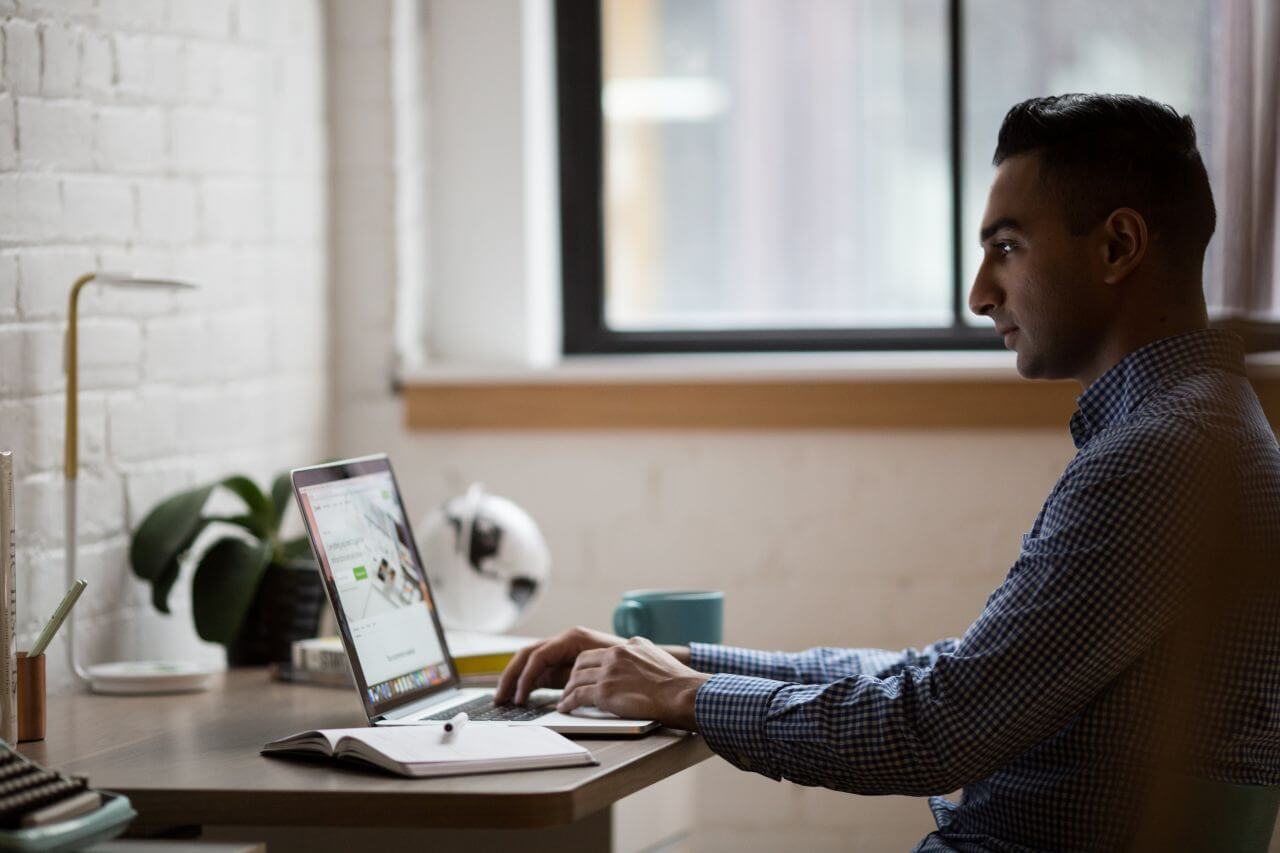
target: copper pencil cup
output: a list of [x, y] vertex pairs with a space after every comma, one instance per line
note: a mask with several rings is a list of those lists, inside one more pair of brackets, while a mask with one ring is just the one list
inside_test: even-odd
[[25, 652], [17, 652], [17, 733], [19, 742], [44, 740], [45, 735], [46, 693], [45, 654], [30, 659]]

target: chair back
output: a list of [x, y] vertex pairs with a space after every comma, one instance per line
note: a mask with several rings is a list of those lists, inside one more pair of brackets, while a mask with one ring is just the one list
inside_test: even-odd
[[1184, 820], [1190, 834], [1185, 850], [1220, 851], [1224, 853], [1266, 853], [1280, 809], [1280, 787], [1238, 785], [1195, 778], [1190, 783], [1190, 809]]

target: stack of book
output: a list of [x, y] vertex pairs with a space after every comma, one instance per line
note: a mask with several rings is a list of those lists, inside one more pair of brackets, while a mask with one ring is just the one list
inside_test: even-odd
[[279, 665], [275, 675], [281, 680], [344, 687], [351, 687], [353, 683], [349, 662], [341, 641], [337, 636], [293, 641], [291, 648], [291, 659], [287, 665]]
[[[492, 686], [518, 650], [536, 642], [538, 638], [448, 630], [446, 638], [462, 683], [468, 686]], [[273, 674], [279, 680], [344, 687], [351, 687], [353, 683], [348, 657], [339, 637], [322, 637], [293, 642], [290, 662], [274, 665]]]

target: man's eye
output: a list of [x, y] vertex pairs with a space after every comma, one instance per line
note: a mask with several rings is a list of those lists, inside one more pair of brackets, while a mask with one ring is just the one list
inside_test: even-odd
[[1013, 244], [1008, 241], [994, 241], [991, 246], [1002, 256], [1006, 256], [1013, 250]]

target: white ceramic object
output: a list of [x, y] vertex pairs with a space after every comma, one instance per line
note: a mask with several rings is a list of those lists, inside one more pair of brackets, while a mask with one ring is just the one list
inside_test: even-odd
[[165, 661], [128, 661], [97, 664], [88, 666], [86, 672], [92, 690], [97, 693], [125, 695], [198, 692], [208, 690], [214, 678], [223, 670], [219, 667], [191, 662]]

